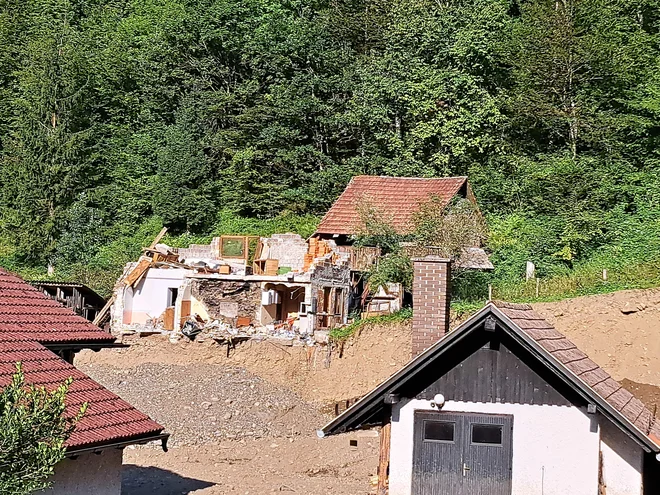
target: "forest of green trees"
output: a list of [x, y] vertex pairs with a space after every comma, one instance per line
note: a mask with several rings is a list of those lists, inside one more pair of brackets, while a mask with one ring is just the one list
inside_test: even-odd
[[[656, 0], [0, 0], [0, 264], [36, 277], [51, 263], [59, 277], [76, 277], [106, 291], [117, 272], [165, 224], [173, 234], [167, 242], [182, 244], [223, 232], [266, 233], [283, 229], [310, 234], [317, 220], [355, 174], [422, 176], [468, 175], [488, 221], [497, 287], [518, 283], [528, 259], [535, 262], [544, 280], [585, 274], [586, 280], [608, 267], [611, 283], [632, 286], [660, 281], [660, 1]], [[570, 292], [592, 283], [573, 281]]]

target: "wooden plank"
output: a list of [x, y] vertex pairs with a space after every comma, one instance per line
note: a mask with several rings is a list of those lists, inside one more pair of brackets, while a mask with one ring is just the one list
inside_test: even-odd
[[99, 313], [96, 316], [93, 322], [94, 325], [99, 326], [102, 322], [104, 319], [110, 308], [113, 304], [115, 300], [116, 296], [114, 294], [106, 303]]
[[130, 272], [124, 281], [126, 286], [132, 287], [136, 281], [141, 278], [141, 277], [151, 265], [152, 261], [150, 258], [142, 258], [138, 263], [136, 267]]
[[275, 276], [278, 274], [279, 262], [278, 260], [274, 259], [267, 259], [265, 262], [265, 275], [270, 276]]
[[164, 312], [163, 315], [163, 326], [164, 330], [173, 330], [174, 328], [174, 314], [175, 308], [173, 307], [167, 307]]
[[149, 249], [153, 250], [156, 246], [162, 239], [167, 232], [168, 231], [167, 227], [163, 227], [159, 233], [154, 239], [149, 247]]
[[382, 428], [380, 434], [379, 460], [378, 471], [377, 495], [386, 495], [388, 492], [389, 464], [390, 456], [391, 422], [387, 422]]

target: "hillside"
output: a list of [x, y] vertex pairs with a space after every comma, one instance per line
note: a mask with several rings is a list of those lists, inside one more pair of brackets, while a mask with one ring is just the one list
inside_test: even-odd
[[613, 275], [607, 290], [660, 284], [660, 193], [658, 129], [660, 114], [660, 9], [655, 2], [469, 0], [457, 3], [428, 0], [300, 1], [296, 0], [36, 0], [27, 2], [6, 0], [0, 18], [0, 265], [41, 279], [50, 264], [58, 277], [81, 281], [107, 294], [117, 274], [165, 224], [171, 229], [170, 245], [203, 242], [220, 233], [257, 234], [292, 231], [307, 235], [354, 174], [403, 176], [468, 176], [491, 229], [488, 244], [496, 269], [491, 281], [501, 294], [518, 294], [526, 260], [534, 261], [541, 279], [561, 278], [546, 297], [595, 291], [594, 279], [606, 267]]

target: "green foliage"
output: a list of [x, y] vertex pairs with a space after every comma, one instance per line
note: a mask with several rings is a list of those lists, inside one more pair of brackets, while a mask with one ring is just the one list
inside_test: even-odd
[[[291, 231], [307, 234], [354, 174], [422, 176], [468, 175], [493, 232], [489, 241], [497, 268], [490, 281], [495, 288], [520, 284], [526, 259], [536, 262], [541, 278], [569, 277], [589, 267], [641, 266], [659, 258], [657, 212], [660, 208], [660, 146], [657, 121], [660, 117], [660, 7], [656, 0], [537, 0], [530, 2], [483, 0], [444, 2], [433, 0], [111, 0], [0, 0], [0, 263], [29, 276], [42, 276], [47, 264], [54, 264], [58, 278], [76, 277], [107, 293], [116, 275], [163, 224], [171, 229], [166, 241], [177, 246], [206, 241], [220, 233], [262, 234]], [[371, 239], [359, 235], [358, 243], [380, 245], [390, 254], [401, 239], [386, 230]], [[395, 255], [383, 269], [398, 265]]]
[[49, 486], [48, 478], [53, 474], [55, 465], [64, 458], [65, 451], [64, 444], [70, 435], [75, 424], [86, 411], [87, 404], [83, 405], [77, 415], [68, 419], [65, 415], [65, 398], [72, 379], [67, 380], [53, 391], [48, 391], [43, 387], [26, 385], [21, 363], [17, 363], [16, 370], [11, 382], [0, 393], [0, 492], [4, 494], [21, 495], [45, 489]]
[[348, 325], [334, 328], [330, 331], [330, 337], [331, 341], [338, 343], [344, 342], [366, 327], [374, 325], [400, 324], [412, 320], [412, 309], [405, 308], [397, 312], [389, 314], [370, 317], [362, 319], [357, 319]]
[[411, 259], [400, 252], [395, 252], [386, 255], [379, 259], [377, 265], [369, 273], [369, 285], [375, 290], [380, 286], [386, 286], [387, 283], [401, 283], [405, 288], [410, 290], [412, 288], [413, 272], [412, 263]]

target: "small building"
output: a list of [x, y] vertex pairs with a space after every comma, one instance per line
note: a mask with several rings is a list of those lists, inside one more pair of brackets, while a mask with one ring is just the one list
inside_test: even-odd
[[375, 209], [400, 234], [409, 234], [414, 226], [413, 219], [421, 204], [435, 198], [439, 200], [439, 206], [445, 207], [456, 197], [467, 199], [476, 206], [477, 202], [466, 177], [430, 178], [371, 176], [363, 175], [353, 177], [342, 193], [323, 217], [313, 236], [322, 239], [333, 239], [339, 246], [352, 244], [351, 237], [361, 232], [364, 228], [360, 214], [360, 209], [364, 204]]
[[55, 466], [53, 485], [46, 493], [68, 495], [121, 495], [122, 452], [126, 446], [160, 440], [165, 448], [168, 434], [163, 432], [163, 427], [72, 366], [74, 354], [81, 349], [98, 349], [117, 346], [114, 337], [49, 297], [17, 276], [0, 268], [0, 387], [6, 386], [11, 380], [17, 362], [21, 362], [27, 383], [53, 389], [70, 377], [74, 379], [66, 398], [67, 409], [65, 414], [74, 415], [85, 402], [89, 407], [66, 443], [66, 458]]
[[[457, 198], [462, 198], [472, 203], [480, 216], [478, 204], [466, 177], [429, 178], [370, 176], [354, 176], [342, 193], [322, 219], [312, 238], [334, 241], [338, 250], [347, 254], [351, 268], [355, 272], [368, 271], [382, 254], [379, 247], [365, 246], [357, 247], [353, 245], [357, 236], [365, 231], [364, 219], [360, 213], [364, 207], [376, 213], [384, 221], [391, 225], [396, 234], [403, 236], [413, 233], [415, 228], [415, 215], [424, 203], [435, 200], [439, 208], [444, 208]], [[466, 246], [455, 261], [457, 267], [470, 270], [493, 270], [493, 266], [479, 242], [475, 241], [473, 246]], [[443, 255], [443, 248], [428, 246], [419, 246], [412, 242], [401, 242], [401, 248], [403, 253], [412, 258], [429, 255]], [[360, 280], [359, 273], [352, 280]]]
[[104, 306], [106, 302], [104, 298], [87, 286], [82, 283], [45, 280], [36, 280], [29, 283], [42, 291], [45, 295], [71, 309], [77, 314], [92, 322]]
[[647, 495], [660, 493], [660, 424], [648, 408], [527, 305], [492, 302], [453, 331], [447, 332], [449, 261], [427, 258], [415, 260], [414, 296], [418, 302], [413, 317], [413, 358], [407, 365], [319, 431], [321, 437], [361, 428], [382, 426], [379, 471], [379, 494], [408, 495], [454, 494], [459, 495]]

